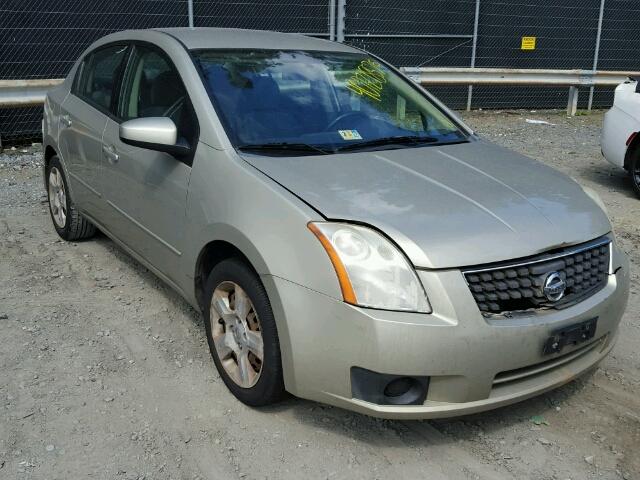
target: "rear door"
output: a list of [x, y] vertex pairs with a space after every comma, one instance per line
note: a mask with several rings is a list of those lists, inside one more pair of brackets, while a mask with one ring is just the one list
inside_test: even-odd
[[102, 137], [107, 120], [114, 110], [118, 84], [127, 55], [127, 46], [123, 44], [115, 44], [98, 48], [86, 56], [77, 71], [70, 95], [67, 96], [61, 107], [59, 131], [59, 143], [76, 204], [89, 213], [99, 217], [100, 207], [100, 191], [98, 185], [98, 172], [102, 156]]
[[188, 95], [180, 76], [169, 57], [161, 50], [154, 46], [146, 44], [134, 44], [129, 62], [123, 77], [122, 88], [118, 106], [118, 118], [108, 118], [103, 138], [103, 171], [98, 186], [103, 191], [110, 210], [108, 227], [110, 231], [169, 278], [176, 279], [179, 266], [179, 258], [183, 251], [186, 216], [186, 201], [191, 169], [192, 157], [177, 158], [169, 154], [125, 144], [119, 138], [120, 122], [141, 117], [170, 117], [177, 126], [179, 139], [188, 143], [194, 150], [197, 145], [198, 126], [196, 117]]

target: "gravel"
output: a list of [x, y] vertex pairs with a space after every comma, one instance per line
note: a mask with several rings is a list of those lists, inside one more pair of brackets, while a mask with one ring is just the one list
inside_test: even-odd
[[634, 196], [625, 174], [604, 161], [599, 152], [600, 112], [568, 119], [560, 112], [501, 112], [466, 113], [465, 118], [477, 131], [496, 142], [550, 164], [600, 193], [610, 213], [620, 243], [632, 259], [632, 286], [629, 306], [622, 323], [622, 334], [614, 351], [593, 373], [537, 398], [487, 413], [448, 420], [428, 421], [393, 421], [379, 420], [295, 398], [259, 411], [240, 404], [227, 391], [214, 369], [206, 344], [202, 318], [173, 291], [103, 236], [79, 244], [59, 241], [48, 216], [41, 176], [41, 146], [0, 153], [0, 352], [0, 478], [188, 479], [231, 478], [264, 479], [418, 478], [441, 479], [640, 479], [640, 412], [640, 298], [638, 294], [640, 222], [640, 200]]

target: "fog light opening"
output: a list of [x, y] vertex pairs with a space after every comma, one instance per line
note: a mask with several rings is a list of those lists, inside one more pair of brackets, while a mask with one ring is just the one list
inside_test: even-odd
[[388, 404], [402, 405], [413, 404], [423, 395], [423, 390], [422, 386], [415, 378], [409, 377], [399, 377], [388, 382], [384, 389], [383, 394]]
[[388, 397], [398, 397], [407, 393], [411, 389], [412, 385], [412, 379], [408, 377], [402, 377], [393, 380], [387, 384], [384, 390], [384, 395]]
[[353, 398], [362, 400], [379, 405], [421, 405], [425, 402], [429, 385], [429, 376], [418, 376], [416, 377], [379, 373], [358, 367], [351, 367], [351, 380], [352, 394]]

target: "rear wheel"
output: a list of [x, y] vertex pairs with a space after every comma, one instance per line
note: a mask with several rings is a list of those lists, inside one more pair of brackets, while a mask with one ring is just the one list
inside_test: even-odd
[[81, 215], [77, 210], [70, 196], [68, 185], [63, 169], [58, 157], [54, 156], [50, 160], [46, 173], [47, 191], [50, 214], [56, 231], [60, 237], [66, 240], [71, 241], [83, 239], [91, 237], [95, 234], [96, 229], [94, 225]]
[[281, 399], [285, 393], [279, 343], [276, 325], [267, 294], [257, 274], [242, 260], [234, 258], [222, 261], [213, 268], [207, 280], [205, 293], [207, 301], [204, 314], [208, 342], [213, 359], [219, 373], [229, 390], [242, 402], [251, 406], [260, 406], [274, 403]]
[[640, 149], [636, 149], [635, 153], [630, 163], [629, 168], [629, 173], [631, 178], [632, 184], [637, 195], [640, 196]]

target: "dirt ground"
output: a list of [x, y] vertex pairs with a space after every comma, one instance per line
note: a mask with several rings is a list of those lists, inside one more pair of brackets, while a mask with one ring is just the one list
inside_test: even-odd
[[[620, 244], [631, 255], [633, 287], [617, 347], [594, 373], [538, 398], [487, 413], [443, 421], [384, 421], [293, 398], [275, 407], [257, 410], [242, 405], [229, 394], [215, 370], [207, 348], [202, 319], [182, 299], [103, 236], [83, 243], [63, 243], [56, 235], [48, 215], [40, 174], [41, 152], [38, 146], [4, 152], [0, 160], [0, 479], [296, 479], [303, 478], [336, 479], [640, 479], [640, 250], [640, 199], [634, 197], [626, 175], [601, 159], [599, 144], [601, 113], [567, 119], [561, 112], [475, 112], [464, 116], [478, 132], [501, 144], [552, 165], [600, 193], [609, 210]], [[526, 118], [546, 120], [554, 125], [528, 124]]]

